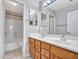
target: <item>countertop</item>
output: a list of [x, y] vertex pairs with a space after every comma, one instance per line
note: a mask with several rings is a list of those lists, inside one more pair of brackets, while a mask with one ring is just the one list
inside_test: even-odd
[[[46, 36], [44, 37], [41, 36], [40, 34], [34, 34], [34, 33], [31, 33], [29, 37], [31, 37], [44, 42], [49, 43], [49, 44], [52, 44], [59, 47], [58, 47], [65, 48], [65, 49], [78, 53], [78, 40], [76, 40], [74, 39], [74, 40], [69, 40], [68, 38], [67, 41], [64, 41], [60, 39], [62, 39], [61, 36], [57, 36], [55, 35], [55, 37], [46, 37]], [[53, 38], [55, 38], [53, 39]], [[46, 38], [45, 37], [46, 37]], [[56, 40], [55, 40], [56, 39]]]

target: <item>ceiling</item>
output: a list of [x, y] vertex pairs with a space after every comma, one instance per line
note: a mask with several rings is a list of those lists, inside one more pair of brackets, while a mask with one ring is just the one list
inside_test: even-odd
[[[46, 7], [47, 8], [48, 8], [54, 11], [57, 11], [63, 8], [70, 6], [74, 4], [77, 4], [78, 0], [72, 0], [70, 3], [70, 0], [56, 0], [55, 2]], [[22, 13], [23, 9], [23, 5], [17, 4], [15, 7], [12, 3], [11, 0], [5, 0], [6, 11], [7, 10], [9, 10], [17, 12]], [[39, 6], [39, 1], [41, 0], [19, 0], [22, 1], [26, 3], [28, 7], [26, 8], [30, 7], [31, 8], [38, 8]]]
[[18, 13], [22, 14], [23, 12], [23, 5], [15, 2], [11, 0], [5, 0], [4, 2], [5, 6], [5, 10], [6, 10]]
[[51, 4], [46, 8], [49, 8], [53, 10], [53, 11], [57, 11], [61, 9], [72, 5], [77, 4], [78, 0], [70, 0], [72, 1], [68, 0], [57, 0], [53, 3]]
[[[78, 4], [78, 0], [70, 0], [72, 1], [68, 0], [56, 0], [55, 2], [51, 4], [47, 7], [45, 8], [48, 8], [54, 11], [57, 11], [66, 7], [71, 6], [75, 4]], [[30, 7], [38, 8], [39, 6], [39, 1], [41, 0], [22, 0], [27, 3], [28, 1], [28, 5], [32, 6]], [[30, 1], [30, 2], [29, 3], [29, 1]]]

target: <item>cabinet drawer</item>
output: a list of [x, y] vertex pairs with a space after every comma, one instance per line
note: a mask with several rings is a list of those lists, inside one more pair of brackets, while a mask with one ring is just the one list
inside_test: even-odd
[[69, 51], [55, 46], [51, 46], [50, 49], [50, 53], [52, 53], [57, 56], [63, 59], [77, 59], [77, 57], [75, 53]]
[[34, 51], [34, 45], [29, 45], [29, 51], [30, 53], [33, 49]]
[[40, 51], [40, 47], [39, 46], [35, 46], [35, 51], [41, 52]]
[[29, 40], [29, 44], [30, 43], [34, 44], [34, 39], [30, 38]]
[[43, 55], [47, 57], [48, 59], [49, 57], [49, 51], [48, 51], [44, 49], [41, 50], [41, 55]]
[[29, 45], [29, 49], [34, 49], [34, 44], [30, 43]]
[[45, 49], [49, 51], [49, 44], [42, 42], [41, 45], [41, 49]]
[[35, 41], [35, 45], [40, 46], [40, 41], [36, 40]]
[[40, 53], [39, 53], [35, 51], [35, 59], [40, 59]]

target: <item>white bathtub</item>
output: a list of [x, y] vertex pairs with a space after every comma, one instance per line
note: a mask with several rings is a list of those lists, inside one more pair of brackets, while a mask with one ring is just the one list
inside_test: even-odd
[[22, 48], [22, 41], [20, 42], [13, 42], [6, 44], [6, 48], [7, 52], [9, 50], [17, 49], [18, 48]]

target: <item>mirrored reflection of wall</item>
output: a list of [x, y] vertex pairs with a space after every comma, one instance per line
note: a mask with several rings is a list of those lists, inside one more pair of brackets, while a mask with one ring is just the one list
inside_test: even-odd
[[22, 29], [23, 25], [23, 19], [22, 15], [14, 12], [8, 11], [6, 11], [6, 16], [5, 14], [6, 18], [5, 16], [6, 20], [6, 26], [5, 24], [6, 29], [6, 33], [5, 31], [6, 35], [6, 43], [10, 43], [18, 41], [22, 41], [23, 35], [22, 37], [23, 33], [23, 27]]
[[56, 15], [54, 14], [56, 13], [51, 10], [47, 8], [46, 8], [41, 11], [39, 17], [40, 15], [40, 29], [39, 27], [40, 31], [39, 29], [40, 33], [49, 34], [50, 33], [49, 29], [50, 31], [49, 27], [50, 23], [49, 25], [49, 18], [50, 14], [52, 16]]
[[67, 7], [62, 9], [55, 12], [57, 14], [55, 16], [56, 22], [55, 23], [56, 25], [55, 28], [56, 26], [55, 30], [55, 34], [59, 34], [64, 35], [62, 34], [67, 34], [67, 13], [77, 10], [78, 10], [78, 8], [77, 4], [73, 4], [75, 5], [69, 6]]
[[48, 26], [47, 19], [47, 15], [45, 13], [41, 13], [41, 19], [40, 28], [40, 32], [41, 34], [45, 34], [49, 33], [47, 29], [48, 29], [48, 28], [47, 24]]
[[77, 37], [78, 33], [78, 10], [74, 10], [76, 11], [69, 12], [67, 15], [67, 33], [68, 31], [70, 35], [76, 35]]

